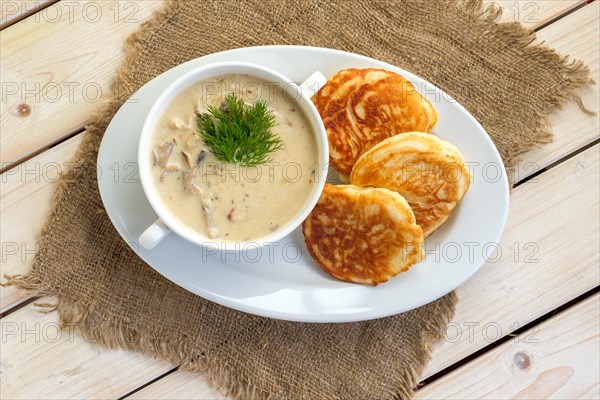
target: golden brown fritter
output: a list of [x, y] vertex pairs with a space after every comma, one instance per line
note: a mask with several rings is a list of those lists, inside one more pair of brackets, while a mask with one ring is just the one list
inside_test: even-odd
[[366, 189], [351, 185], [334, 186], [327, 183], [318, 203], [303, 224], [303, 232], [309, 252], [322, 269], [333, 276], [344, 281], [377, 285], [406, 270], [423, 259], [423, 235], [407, 202], [397, 193], [386, 189], [372, 188]]
[[337, 72], [315, 96], [313, 100], [323, 120], [327, 132], [330, 152], [330, 162], [333, 167], [343, 178], [347, 179], [357, 159], [366, 151], [384, 139], [403, 132], [418, 131], [429, 132], [437, 122], [437, 113], [429, 101], [419, 94], [411, 83], [398, 74], [380, 69], [350, 69]]
[[431, 134], [419, 132], [410, 132], [384, 140], [362, 155], [357, 161], [350, 178], [352, 184], [363, 187], [381, 187], [396, 191], [408, 201], [415, 215], [417, 224], [421, 226], [426, 238], [445, 222], [456, 205], [468, 191], [470, 184], [470, 177], [462, 155], [455, 146]]
[[357, 69], [353, 68], [340, 71], [330, 78], [324, 86], [315, 95], [313, 101], [320, 113], [323, 120], [333, 116], [346, 107], [349, 95], [356, 89], [362, 85], [375, 82], [388, 77], [394, 76], [396, 73], [380, 69]]

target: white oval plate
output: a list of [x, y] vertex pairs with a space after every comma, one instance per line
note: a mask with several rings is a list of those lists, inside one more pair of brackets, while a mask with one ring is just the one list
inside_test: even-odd
[[[483, 128], [463, 107], [442, 91], [419, 77], [389, 64], [359, 55], [330, 49], [295, 46], [265, 46], [231, 50], [202, 57], [185, 63], [165, 72], [145, 85], [128, 100], [115, 115], [104, 135], [98, 157], [98, 179], [101, 196], [110, 219], [124, 240], [128, 242], [142, 259], [165, 277], [184, 288], [211, 301], [242, 311], [272, 318], [308, 322], [343, 322], [373, 319], [404, 312], [426, 304], [450, 292], [474, 274], [495, 251], [507, 220], [509, 197], [508, 182], [499, 153]], [[299, 228], [283, 241], [260, 250], [249, 248], [236, 254], [201, 249], [172, 234], [151, 251], [138, 247], [137, 238], [156, 218], [142, 190], [137, 169], [137, 152], [138, 136], [147, 113], [156, 97], [175, 79], [193, 68], [217, 61], [244, 61], [263, 65], [275, 69], [299, 84], [317, 69], [329, 77], [341, 69], [376, 67], [398, 72], [412, 82], [434, 105], [439, 114], [439, 121], [433, 133], [457, 146], [465, 156], [473, 174], [473, 179], [469, 192], [446, 223], [425, 241], [426, 260], [387, 282], [376, 287], [341, 282], [322, 272], [309, 255]]]

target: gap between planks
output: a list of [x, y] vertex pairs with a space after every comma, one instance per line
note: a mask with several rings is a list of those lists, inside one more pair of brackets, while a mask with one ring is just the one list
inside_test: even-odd
[[[120, 398], [132, 388], [141, 386], [177, 366], [162, 359], [150, 357], [144, 354], [123, 350], [111, 350], [97, 345], [94, 339], [86, 337], [74, 328], [60, 329], [58, 313], [40, 313], [36, 307], [29, 305], [1, 320], [2, 326], [2, 347], [0, 367], [1, 371], [0, 389], [3, 398], [12, 399]], [[52, 302], [54, 299], [42, 298], [43, 303]]]
[[123, 58], [123, 45], [127, 37], [157, 9], [164, 3], [160, 0], [130, 1], [100, 1], [83, 0], [75, 2], [57, 2], [46, 8], [44, 12], [35, 14], [3, 30], [0, 39], [2, 50], [2, 63], [0, 67], [2, 74], [3, 96], [0, 106], [0, 124], [2, 132], [0, 139], [0, 163], [3, 171], [28, 159], [81, 130], [99, 106], [109, 98], [110, 85]]
[[600, 296], [596, 293], [573, 307], [553, 317], [507, 342], [447, 375], [430, 385], [416, 392], [415, 399], [430, 399], [453, 398], [469, 399], [482, 398], [531, 398], [535, 399], [548, 398], [598, 398], [600, 394], [599, 372], [600, 344], [598, 327], [600, 322]]
[[34, 14], [43, 10], [47, 7], [57, 2], [59, 0], [3, 0], [0, 4], [0, 31]]
[[506, 335], [485, 347], [471, 354], [457, 362], [432, 375], [420, 382], [417, 388], [420, 390], [424, 388], [447, 375], [451, 374], [456, 370], [470, 363], [478, 358], [511, 340], [515, 340], [522, 335], [527, 335], [527, 332], [548, 320], [564, 313], [595, 295], [600, 291], [600, 285], [594, 288], [534, 320], [522, 327]]

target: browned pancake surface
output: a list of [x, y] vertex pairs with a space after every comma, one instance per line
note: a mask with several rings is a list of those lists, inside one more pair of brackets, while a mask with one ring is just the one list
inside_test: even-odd
[[410, 132], [387, 139], [383, 141], [364, 154], [357, 162], [350, 177], [352, 184], [363, 187], [381, 187], [396, 191], [406, 199], [413, 210], [418, 224], [422, 227], [425, 237], [431, 235], [450, 215], [452, 211], [468, 190], [470, 183], [470, 177], [462, 155], [455, 146], [433, 135], [419, 132]]
[[354, 90], [362, 85], [380, 80], [395, 75], [392, 72], [380, 69], [359, 69], [353, 68], [340, 71], [330, 78], [324, 86], [317, 93], [314, 97], [313, 101], [320, 113], [323, 120], [335, 115], [341, 110], [346, 108], [348, 97]]
[[384, 282], [422, 260], [422, 249], [423, 237], [421, 228], [417, 225], [410, 207], [400, 195], [386, 189], [365, 189], [350, 185], [335, 186], [327, 184], [316, 206], [303, 224], [303, 231], [308, 250], [319, 266], [325, 271], [340, 280], [374, 285]]
[[314, 102], [321, 115], [327, 132], [330, 152], [330, 161], [334, 169], [343, 177], [348, 177], [356, 161], [362, 154], [384, 139], [400, 133], [411, 131], [420, 131], [429, 132], [437, 122], [437, 113], [430, 103], [416, 91], [413, 85], [398, 74], [383, 70], [373, 69], [348, 69], [340, 72], [333, 76], [314, 98]]

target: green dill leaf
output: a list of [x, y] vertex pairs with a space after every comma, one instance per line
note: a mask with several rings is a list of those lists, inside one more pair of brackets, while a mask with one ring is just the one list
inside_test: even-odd
[[282, 140], [270, 131], [276, 124], [274, 116], [269, 112], [267, 105], [263, 100], [253, 105], [246, 105], [242, 99], [237, 98], [234, 94], [229, 94], [219, 108], [210, 105], [207, 112], [201, 114], [197, 117], [198, 133], [218, 160], [238, 164], [242, 166], [254, 166], [271, 161], [269, 154], [282, 148]]

